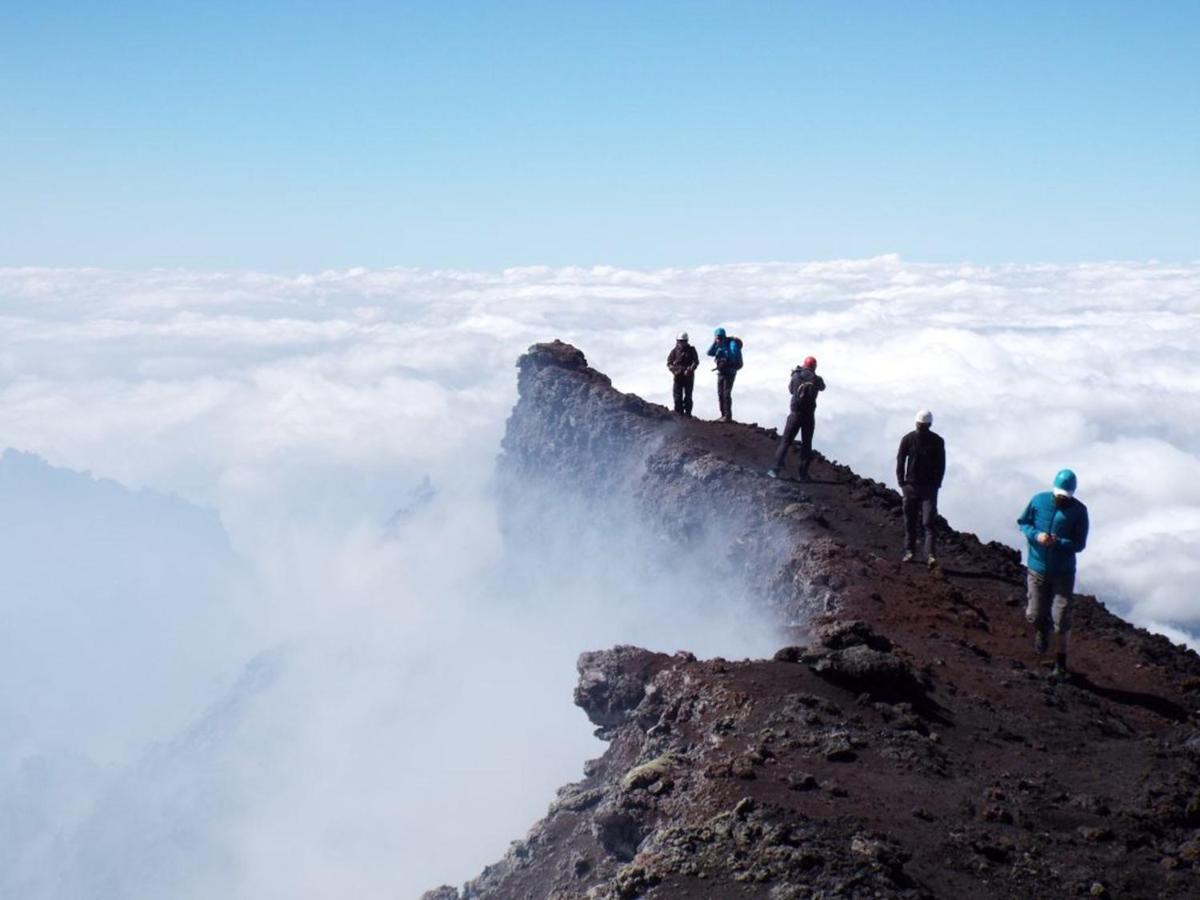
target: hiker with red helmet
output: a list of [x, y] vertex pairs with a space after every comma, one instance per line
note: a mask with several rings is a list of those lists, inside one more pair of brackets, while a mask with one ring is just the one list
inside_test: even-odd
[[815, 411], [818, 393], [825, 390], [826, 386], [822, 378], [816, 374], [817, 360], [810, 356], [792, 371], [789, 386], [791, 398], [789, 415], [779, 442], [774, 463], [767, 473], [770, 478], [778, 478], [785, 463], [788, 450], [792, 445], [798, 433], [802, 436], [799, 458], [799, 480], [808, 482], [812, 453], [812, 443], [815, 426]]

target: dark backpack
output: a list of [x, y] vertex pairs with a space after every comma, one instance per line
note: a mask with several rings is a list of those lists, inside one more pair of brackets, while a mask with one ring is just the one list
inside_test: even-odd
[[[815, 375], [811, 370], [796, 369], [793, 374], [793, 382], [795, 386], [792, 391], [791, 408], [792, 412], [799, 412], [815, 408], [817, 396], [819, 391]], [[795, 379], [802, 375], [806, 376], [796, 383]]]

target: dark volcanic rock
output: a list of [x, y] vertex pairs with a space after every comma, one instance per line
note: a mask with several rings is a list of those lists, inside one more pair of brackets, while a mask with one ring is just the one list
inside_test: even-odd
[[[823, 898], [1200, 897], [1200, 657], [1119, 620], [1092, 597], [1077, 597], [1071, 679], [1049, 679], [1024, 621], [1020, 558], [1010, 548], [947, 530], [938, 571], [899, 563], [898, 494], [825, 459], [816, 460], [811, 484], [769, 481], [761, 475], [773, 453], [772, 434], [757, 427], [681, 420], [662, 408], [620, 393], [573, 348], [558, 342], [534, 347], [520, 362], [520, 400], [510, 420], [500, 467], [500, 487], [513, 539], [547, 540], [547, 524], [531, 499], [553, 490], [586, 500], [589, 522], [622, 505], [668, 545], [705, 546], [722, 577], [741, 577], [790, 630], [773, 660], [734, 662], [655, 653], [626, 646], [581, 655], [575, 699], [610, 745], [579, 782], [561, 789], [543, 821], [459, 893], [443, 887], [426, 898], [609, 900], [620, 898]], [[714, 524], [709, 513], [717, 497], [734, 512]]]
[[924, 698], [926, 689], [909, 665], [892, 653], [875, 650], [865, 645], [855, 645], [841, 650], [825, 651], [806, 655], [804, 659], [818, 675], [859, 692], [865, 692], [877, 698], [918, 701]]
[[583, 709], [593, 723], [604, 728], [623, 724], [644, 698], [648, 681], [662, 657], [639, 648], [624, 646], [611, 651], [583, 653], [579, 658], [577, 668], [580, 676], [574, 695], [575, 703]]
[[[785, 481], [771, 482], [710, 444], [704, 428], [710, 424], [678, 418], [664, 408], [616, 391], [607, 377], [588, 367], [582, 353], [567, 344], [537, 344], [518, 360], [520, 401], [510, 416], [496, 473], [507, 539], [542, 542], [548, 529], [544, 503], [529, 500], [547, 495], [574, 497], [587, 512], [567, 530], [583, 532], [638, 518], [663, 539], [711, 548], [714, 564], [780, 608], [783, 618], [801, 621], [834, 606], [847, 578], [831, 573], [830, 562], [844, 550], [827, 539], [825, 515], [800, 485]], [[759, 444], [769, 440], [761, 429], [738, 429], [733, 440], [751, 438]], [[736, 495], [738, 503], [718, 501]]]

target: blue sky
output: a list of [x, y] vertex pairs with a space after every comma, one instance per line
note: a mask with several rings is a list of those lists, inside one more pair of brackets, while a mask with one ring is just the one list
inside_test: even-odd
[[0, 265], [178, 266], [296, 271], [356, 265], [488, 268], [535, 263], [649, 266], [870, 256], [892, 251], [922, 261], [1195, 260], [1200, 251], [1200, 3], [303, 3], [48, 3], [0, 5]]

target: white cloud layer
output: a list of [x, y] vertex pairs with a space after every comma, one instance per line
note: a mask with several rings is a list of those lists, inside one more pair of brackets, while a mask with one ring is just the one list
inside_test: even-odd
[[[723, 642], [721, 629], [700, 629], [693, 604], [665, 630], [637, 614], [655, 590], [603, 582], [566, 604], [537, 590], [520, 599], [495, 571], [499, 550], [486, 486], [515, 388], [514, 358], [531, 343], [556, 337], [576, 343], [620, 388], [669, 403], [665, 358], [676, 330], [687, 329], [699, 345], [717, 324], [744, 338], [746, 362], [735, 391], [736, 418], [777, 426], [785, 416], [787, 372], [803, 355], [816, 355], [829, 386], [818, 411], [817, 448], [871, 476], [890, 482], [896, 445], [918, 407], [931, 407], [950, 456], [941, 509], [956, 526], [1017, 545], [1014, 521], [1025, 501], [1063, 465], [1075, 468], [1094, 523], [1079, 582], [1136, 621], [1179, 638], [1200, 631], [1191, 587], [1200, 569], [1200, 265], [940, 266], [881, 259], [660, 270], [521, 268], [497, 273], [356, 269], [291, 277], [250, 273], [0, 269], [0, 442], [69, 467], [176, 494], [217, 509], [247, 570], [226, 624], [265, 655], [261, 685], [194, 652], [217, 705], [188, 729], [157, 735], [164, 747], [128, 751], [121, 777], [78, 776], [89, 802], [23, 837], [24, 896], [53, 896], [103, 867], [106, 897], [171, 896], [403, 896], [472, 874], [530, 822], [594, 746], [581, 715], [570, 708], [571, 662], [578, 651], [626, 639], [728, 655], [768, 651], [771, 637], [761, 625]], [[440, 490], [438, 502], [407, 541], [384, 540], [377, 528], [426, 474]], [[193, 828], [174, 844], [144, 845], [167, 809]], [[491, 747], [454, 745], [472, 717], [486, 719]], [[485, 800], [476, 830], [437, 810]], [[717, 413], [712, 378], [702, 368], [696, 413]], [[9, 769], [51, 751], [11, 741]], [[127, 638], [117, 625], [98, 636], [120, 654]], [[511, 647], [519, 664], [496, 659], [496, 646]], [[159, 861], [152, 871], [129, 864], [149, 854]], [[61, 880], [41, 883], [31, 872], [48, 870]], [[82, 745], [73, 749], [85, 761], [101, 751]]]

